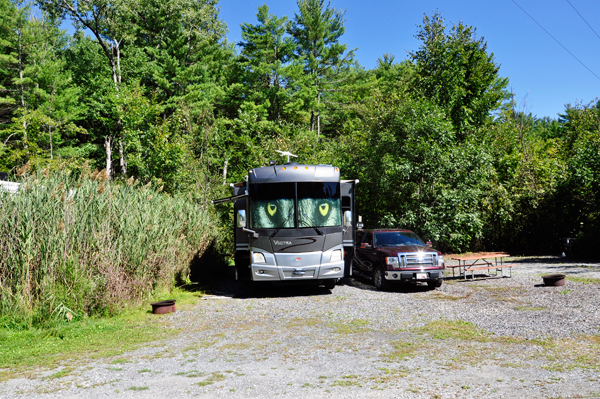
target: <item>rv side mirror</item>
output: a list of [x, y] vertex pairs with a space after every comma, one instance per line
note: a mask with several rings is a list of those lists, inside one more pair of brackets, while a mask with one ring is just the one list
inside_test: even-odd
[[352, 212], [348, 210], [344, 212], [344, 226], [348, 228], [352, 227]]
[[246, 211], [243, 209], [239, 210], [238, 209], [237, 218], [237, 227], [240, 228], [245, 228], [246, 226]]

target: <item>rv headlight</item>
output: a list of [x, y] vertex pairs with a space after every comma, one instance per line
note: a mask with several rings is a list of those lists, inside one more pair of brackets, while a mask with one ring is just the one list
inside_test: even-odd
[[330, 259], [330, 262], [341, 261], [342, 259], [342, 251], [343, 250], [340, 249], [332, 251]]
[[259, 252], [253, 252], [253, 263], [266, 263], [266, 260], [264, 254]]
[[398, 257], [386, 257], [386, 264], [391, 266], [395, 268], [397, 268], [399, 264], [399, 260]]

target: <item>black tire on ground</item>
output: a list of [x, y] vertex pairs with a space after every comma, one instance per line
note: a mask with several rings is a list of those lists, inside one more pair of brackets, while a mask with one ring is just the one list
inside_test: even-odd
[[337, 283], [337, 279], [328, 279], [323, 282], [325, 288], [330, 290], [334, 289]]
[[441, 279], [436, 279], [438, 280], [428, 281], [427, 283], [428, 287], [434, 289], [442, 286], [443, 280]]
[[375, 269], [375, 270], [373, 278], [374, 286], [380, 291], [386, 291], [389, 287], [389, 283], [385, 278], [385, 272], [382, 267], [379, 267]]
[[235, 268], [235, 274], [236, 280], [241, 281], [250, 281], [251, 279], [251, 273], [249, 265], [249, 262], [244, 259], [236, 259]]

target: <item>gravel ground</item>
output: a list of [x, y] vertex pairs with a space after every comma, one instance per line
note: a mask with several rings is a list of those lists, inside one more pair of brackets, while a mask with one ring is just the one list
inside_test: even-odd
[[[586, 263], [551, 257], [538, 258], [513, 258], [512, 278], [449, 279], [437, 290], [411, 286], [399, 286], [388, 292], [378, 292], [364, 279], [343, 279], [334, 290], [306, 286], [285, 286], [246, 291], [236, 282], [228, 280], [215, 283], [213, 291], [192, 307], [165, 316], [173, 327], [183, 327], [185, 333], [115, 358], [89, 361], [78, 359], [80, 366], [62, 378], [44, 379], [62, 369], [40, 370], [29, 379], [15, 379], [0, 383], [0, 398], [132, 397], [274, 398], [600, 398], [600, 284], [586, 284], [570, 280], [562, 287], [543, 287], [541, 275], [555, 273], [600, 279], [600, 263]], [[469, 338], [444, 333], [465, 327], [475, 333]]]

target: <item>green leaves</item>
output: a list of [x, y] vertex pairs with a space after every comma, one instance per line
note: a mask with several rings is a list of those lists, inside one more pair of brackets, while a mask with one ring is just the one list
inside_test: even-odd
[[448, 33], [441, 14], [436, 12], [431, 17], [424, 15], [423, 24], [415, 37], [422, 41], [422, 46], [410, 56], [416, 67], [415, 89], [445, 109], [451, 119], [455, 129], [461, 138], [465, 137], [469, 129], [481, 127], [490, 119], [490, 112], [496, 110], [507, 96], [505, 90], [509, 79], [499, 77], [499, 66], [495, 63], [493, 53], [487, 53], [487, 45], [483, 37], [477, 38], [475, 28], [458, 23]]

